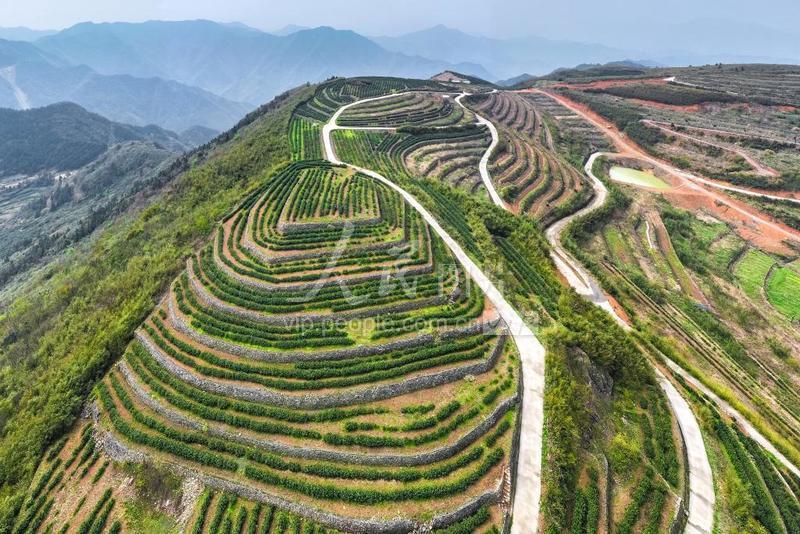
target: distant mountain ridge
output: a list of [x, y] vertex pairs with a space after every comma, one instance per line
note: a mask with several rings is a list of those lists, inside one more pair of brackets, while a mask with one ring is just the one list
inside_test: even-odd
[[[561, 67], [587, 63], [605, 63], [631, 56], [624, 51], [599, 45], [537, 38], [497, 39], [471, 35], [441, 25], [397, 37], [368, 38], [353, 31], [321, 26], [313, 29], [291, 24], [270, 33], [239, 23], [218, 23], [206, 20], [185, 21], [150, 21], [139, 23], [80, 23], [52, 35], [43, 36], [31, 44], [39, 52], [38, 64], [47, 63], [66, 69], [67, 75], [60, 72], [39, 73], [38, 79], [65, 79], [73, 83], [52, 90], [59, 98], [32, 98], [25, 84], [13, 81], [25, 80], [26, 66], [17, 66], [5, 75], [0, 69], [0, 105], [23, 107], [20, 96], [30, 100], [30, 105], [42, 105], [58, 100], [71, 100], [113, 119], [134, 124], [154, 122], [178, 132], [195, 125], [220, 130], [229, 127], [246, 112], [289, 88], [335, 76], [381, 75], [403, 77], [428, 78], [446, 70], [491, 81], [520, 82], [520, 73], [545, 74]], [[124, 94], [129, 103], [123, 107], [98, 97], [104, 94]], [[91, 78], [91, 83], [75, 83], [81, 76]]]
[[526, 72], [541, 74], [552, 71], [556, 68], [589, 62], [598, 62], [603, 63], [620, 59], [628, 56], [628, 52], [598, 44], [551, 40], [534, 36], [522, 38], [500, 39], [472, 35], [442, 25], [438, 25], [427, 29], [394, 37], [373, 37], [372, 40], [389, 50], [398, 51], [430, 58], [434, 57], [453, 63], [470, 62], [482, 65], [491, 73], [489, 79], [493, 81], [514, 77]]
[[511, 79], [498, 82], [498, 84], [507, 87], [527, 87], [534, 81], [540, 79], [562, 80], [592, 76], [628, 76], [633, 77], [645, 75], [650, 69], [664, 66], [652, 61], [642, 61], [622, 60], [602, 64], [594, 63], [580, 64], [574, 67], [556, 69], [549, 73], [539, 76], [535, 76], [528, 74], [521, 75]]
[[292, 24], [288, 24], [278, 29], [268, 32], [274, 35], [284, 36], [289, 35], [298, 31], [313, 29], [311, 27], [299, 25]]
[[58, 30], [37, 30], [21, 26], [19, 27], [0, 27], [0, 39], [4, 39], [18, 41], [25, 41], [29, 42], [45, 36], [54, 34], [58, 32]]
[[184, 151], [193, 146], [174, 133], [155, 126], [137, 127], [114, 122], [71, 103], [65, 102], [23, 111], [0, 108], [0, 204], [3, 208], [0, 212], [0, 294], [4, 293], [4, 285], [12, 280], [23, 285], [30, 270], [80, 240], [132, 202], [134, 191], [156, 181], [162, 171]]
[[23, 109], [43, 106], [62, 101], [71, 101], [112, 120], [137, 125], [157, 124], [171, 130], [181, 131], [194, 126], [201, 126], [219, 131], [228, 128], [237, 122], [251, 107], [228, 100], [198, 88], [155, 77], [139, 78], [125, 74], [110, 76], [99, 74], [85, 65], [72, 65], [66, 60], [29, 43], [14, 41], [0, 40], [0, 107]]
[[386, 50], [371, 40], [352, 31], [321, 27], [310, 29], [287, 28], [285, 35], [272, 34], [237, 25], [225, 25], [203, 20], [166, 22], [152, 21], [141, 23], [82, 23], [36, 41], [37, 47], [74, 65], [86, 65], [104, 76], [125, 74], [141, 77], [158, 77], [197, 87], [231, 100], [257, 105], [266, 101], [282, 91], [306, 82], [316, 82], [334, 76], [379, 75], [426, 78], [444, 70], [454, 70], [486, 78], [489, 74], [480, 65], [467, 62], [452, 63]]

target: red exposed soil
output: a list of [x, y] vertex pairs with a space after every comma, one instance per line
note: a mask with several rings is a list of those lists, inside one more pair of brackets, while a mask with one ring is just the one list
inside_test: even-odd
[[721, 194], [714, 195], [703, 188], [698, 187], [699, 191], [682, 190], [676, 189], [666, 192], [665, 196], [677, 206], [692, 211], [704, 209], [726, 222], [734, 224], [737, 232], [741, 237], [755, 244], [760, 248], [779, 254], [792, 255], [794, 250], [784, 244], [783, 240], [791, 240], [798, 241], [800, 237], [796, 231], [778, 221], [766, 220], [766, 216], [759, 214], [753, 207], [733, 199], [725, 195], [722, 201], [718, 200]]
[[627, 324], [629, 325], [631, 324], [631, 320], [627, 312], [614, 297], [607, 293], [606, 292], [606, 297], [609, 303], [610, 303], [616, 314], [621, 319]]
[[673, 188], [662, 193], [676, 206], [693, 211], [702, 209], [733, 225], [738, 233], [745, 239], [768, 251], [780, 254], [791, 254], [792, 250], [783, 241], [800, 242], [800, 232], [760, 212], [751, 206], [735, 200], [725, 194], [686, 177], [685, 173], [652, 156], [622, 133], [609, 121], [582, 104], [555, 93], [538, 89], [527, 89], [523, 92], [538, 92], [546, 95], [578, 114], [605, 133], [612, 142], [621, 157], [634, 158], [650, 164], [666, 173]]

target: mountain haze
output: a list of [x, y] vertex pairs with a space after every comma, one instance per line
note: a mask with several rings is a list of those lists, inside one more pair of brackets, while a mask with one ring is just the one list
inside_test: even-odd
[[142, 78], [124, 74], [110, 76], [99, 74], [86, 65], [74, 65], [29, 43], [0, 40], [0, 107], [19, 109], [44, 106], [63, 101], [71, 101], [112, 120], [142, 126], [152, 123], [178, 132], [197, 125], [218, 130], [228, 129], [250, 108], [246, 105], [228, 100], [200, 89], [157, 77]]
[[0, 109], [0, 204], [3, 208], [0, 212], [0, 301], [17, 291], [30, 280], [30, 273], [85, 237], [132, 202], [134, 192], [152, 182], [168, 164], [193, 145], [180, 139], [178, 135], [155, 126], [138, 127], [112, 122], [73, 103], [60, 103], [24, 111]]
[[74, 65], [85, 65], [104, 75], [129, 75], [141, 77], [158, 77], [197, 87], [231, 100], [257, 105], [268, 100], [280, 92], [307, 82], [315, 82], [334, 76], [379, 75], [425, 78], [448, 69], [484, 77], [489, 75], [481, 65], [460, 62], [454, 64], [436, 59], [429, 59], [386, 50], [372, 41], [352, 31], [321, 27], [310, 29], [288, 30], [286, 35], [271, 34], [238, 25], [225, 25], [209, 21], [198, 20], [173, 22], [153, 21], [142, 23], [82, 23], [35, 42], [39, 48]]
[[491, 81], [517, 76], [523, 73], [543, 74], [560, 67], [589, 62], [605, 62], [622, 59], [629, 54], [625, 51], [596, 44], [552, 40], [533, 36], [524, 38], [500, 39], [472, 35], [441, 25], [395, 37], [374, 37], [374, 41], [389, 50], [397, 51], [429, 58], [436, 58], [453, 63], [476, 63], [485, 67], [491, 74]]
[[3, 39], [19, 41], [33, 41], [39, 38], [57, 33], [57, 30], [36, 30], [25, 27], [0, 27], [0, 39]]

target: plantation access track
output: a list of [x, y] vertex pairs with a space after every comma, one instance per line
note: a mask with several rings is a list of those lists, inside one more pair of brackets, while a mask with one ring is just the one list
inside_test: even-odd
[[[714, 488], [709, 464], [697, 422], [685, 401], [680, 397], [660, 370], [656, 368], [658, 380], [671, 402], [679, 422], [687, 449], [690, 467], [690, 487], [692, 495], [696, 497], [694, 507], [690, 498], [687, 529], [692, 529], [697, 532], [709, 532], [713, 523], [713, 516]], [[714, 341], [706, 337], [696, 339], [696, 331], [688, 332], [678, 320], [672, 319], [677, 315], [688, 321], [688, 317], [673, 306], [665, 310], [637, 288], [632, 282], [628, 282], [629, 286], [662, 317], [669, 320], [678, 333], [692, 346], [701, 353], [724, 374], [731, 372], [729, 366], [722, 363], [728, 359]], [[707, 387], [674, 362], [665, 357], [666, 363], [671, 372], [681, 376], [713, 400], [719, 409], [740, 423], [750, 436], [774, 455], [790, 471], [797, 473], [798, 469], [770, 443], [768, 439], [754, 427], [734, 408], [715, 394]], [[599, 121], [588, 112], [584, 112], [586, 119], [593, 123], [614, 141], [628, 155], [644, 153], [637, 147], [630, 148], [630, 142], [607, 124]], [[605, 186], [593, 173], [594, 162], [600, 157], [620, 157], [620, 153], [594, 153], [585, 164], [585, 171], [597, 188], [605, 190]], [[583, 293], [587, 292], [586, 280], [574, 275], [579, 270], [578, 262], [566, 253], [568, 271], [562, 271], [571, 283], [583, 283]], [[577, 113], [582, 111], [579, 105], [569, 106], [561, 96], [537, 90], [540, 94], [546, 94]], [[776, 412], [776, 424], [785, 431], [793, 432], [793, 425]], [[737, 375], [731, 378], [733, 384], [747, 384], [753, 381], [739, 369]], [[609, 262], [603, 262], [603, 266], [627, 280], [624, 274]], [[548, 238], [554, 237], [558, 241], [560, 232], [548, 232]], [[759, 391], [763, 390], [753, 382], [752, 387]], [[652, 162], [656, 160], [645, 154], [646, 159]], [[607, 191], [596, 196], [605, 198]], [[772, 400], [780, 405], [780, 398]], [[561, 269], [565, 264], [557, 261]]]
[[[469, 276], [491, 301], [515, 342], [522, 361], [522, 404], [519, 461], [513, 507], [514, 519], [511, 532], [518, 533], [536, 532], [538, 528], [538, 515], [541, 492], [541, 473], [544, 385], [544, 348], [518, 313], [510, 305], [490, 280], [429, 212], [412, 195], [384, 176], [372, 170], [345, 163], [351, 168], [375, 179], [396, 191], [416, 210], [449, 248]], [[323, 129], [323, 142], [327, 159], [334, 164], [342, 164], [335, 154], [331, 133], [344, 127], [337, 125], [337, 119], [348, 108], [360, 103], [388, 98], [384, 96], [345, 105], [335, 112]], [[493, 189], [486, 167], [482, 166], [481, 175], [487, 185]], [[492, 198], [502, 202], [495, 192]], [[492, 135], [496, 140], [496, 132]]]
[[[519, 401], [520, 357], [492, 299], [476, 284], [432, 226], [395, 188], [366, 174], [318, 160], [300, 160], [283, 167], [269, 177], [217, 226], [210, 242], [193, 255], [154, 313], [142, 324], [124, 358], [97, 387], [97, 424], [112, 445], [169, 467], [182, 475], [194, 472], [207, 484], [311, 518], [342, 531], [407, 532], [426, 525], [439, 528], [468, 518], [485, 504], [501, 501], [508, 475]], [[311, 148], [313, 137], [296, 135], [292, 144]]]
[[618, 130], [613, 124], [587, 108], [561, 95], [538, 89], [523, 90], [529, 93], [545, 95], [585, 119], [611, 140], [616, 149], [616, 157], [630, 158], [640, 160], [666, 173], [673, 181], [673, 187], [664, 194], [678, 205], [691, 209], [705, 208], [716, 216], [735, 225], [739, 234], [744, 238], [757, 244], [762, 248], [779, 253], [786, 253], [791, 250], [782, 242], [786, 240], [800, 242], [800, 232], [767, 217], [745, 203], [735, 200], [724, 194], [725, 190], [757, 197], [787, 199], [778, 195], [755, 192], [750, 190], [723, 184], [679, 169], [650, 155]]
[[[687, 402], [682, 398], [669, 380], [655, 367], [658, 382], [664, 391], [677, 419], [689, 460], [689, 500], [686, 532], [709, 534], [713, 531], [715, 497], [712, 473], [699, 425]], [[603, 205], [608, 193], [604, 185], [592, 172], [592, 168], [597, 158], [605, 154], [595, 152], [586, 163], [585, 170], [591, 181], [594, 193], [591, 203], [580, 210], [556, 222], [546, 230], [546, 236], [552, 247], [552, 257], [561, 273], [577, 292], [598, 306], [606, 310], [622, 325], [627, 328], [627, 324], [616, 311], [596, 281], [561, 244], [561, 235], [572, 221], [587, 214]], [[492, 182], [487, 170], [485, 180]], [[507, 209], [504, 204], [495, 202], [500, 206]]]

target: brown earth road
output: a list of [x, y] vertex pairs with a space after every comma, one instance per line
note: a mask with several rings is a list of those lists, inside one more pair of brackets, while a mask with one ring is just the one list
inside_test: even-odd
[[[610, 139], [618, 152], [610, 156], [636, 159], [646, 162], [667, 174], [673, 183], [673, 188], [662, 193], [676, 204], [686, 209], [695, 210], [702, 208], [735, 225], [739, 234], [745, 239], [752, 242], [769, 251], [781, 254], [791, 254], [792, 250], [783, 241], [792, 241], [800, 243], [800, 232], [778, 221], [770, 219], [751, 206], [711, 189], [726, 189], [704, 178], [694, 176], [652, 156], [622, 133], [612, 123], [591, 110], [586, 106], [553, 92], [531, 88], [520, 92], [536, 92], [547, 96], [583, 118], [603, 132]], [[746, 190], [736, 190], [747, 195]]]

